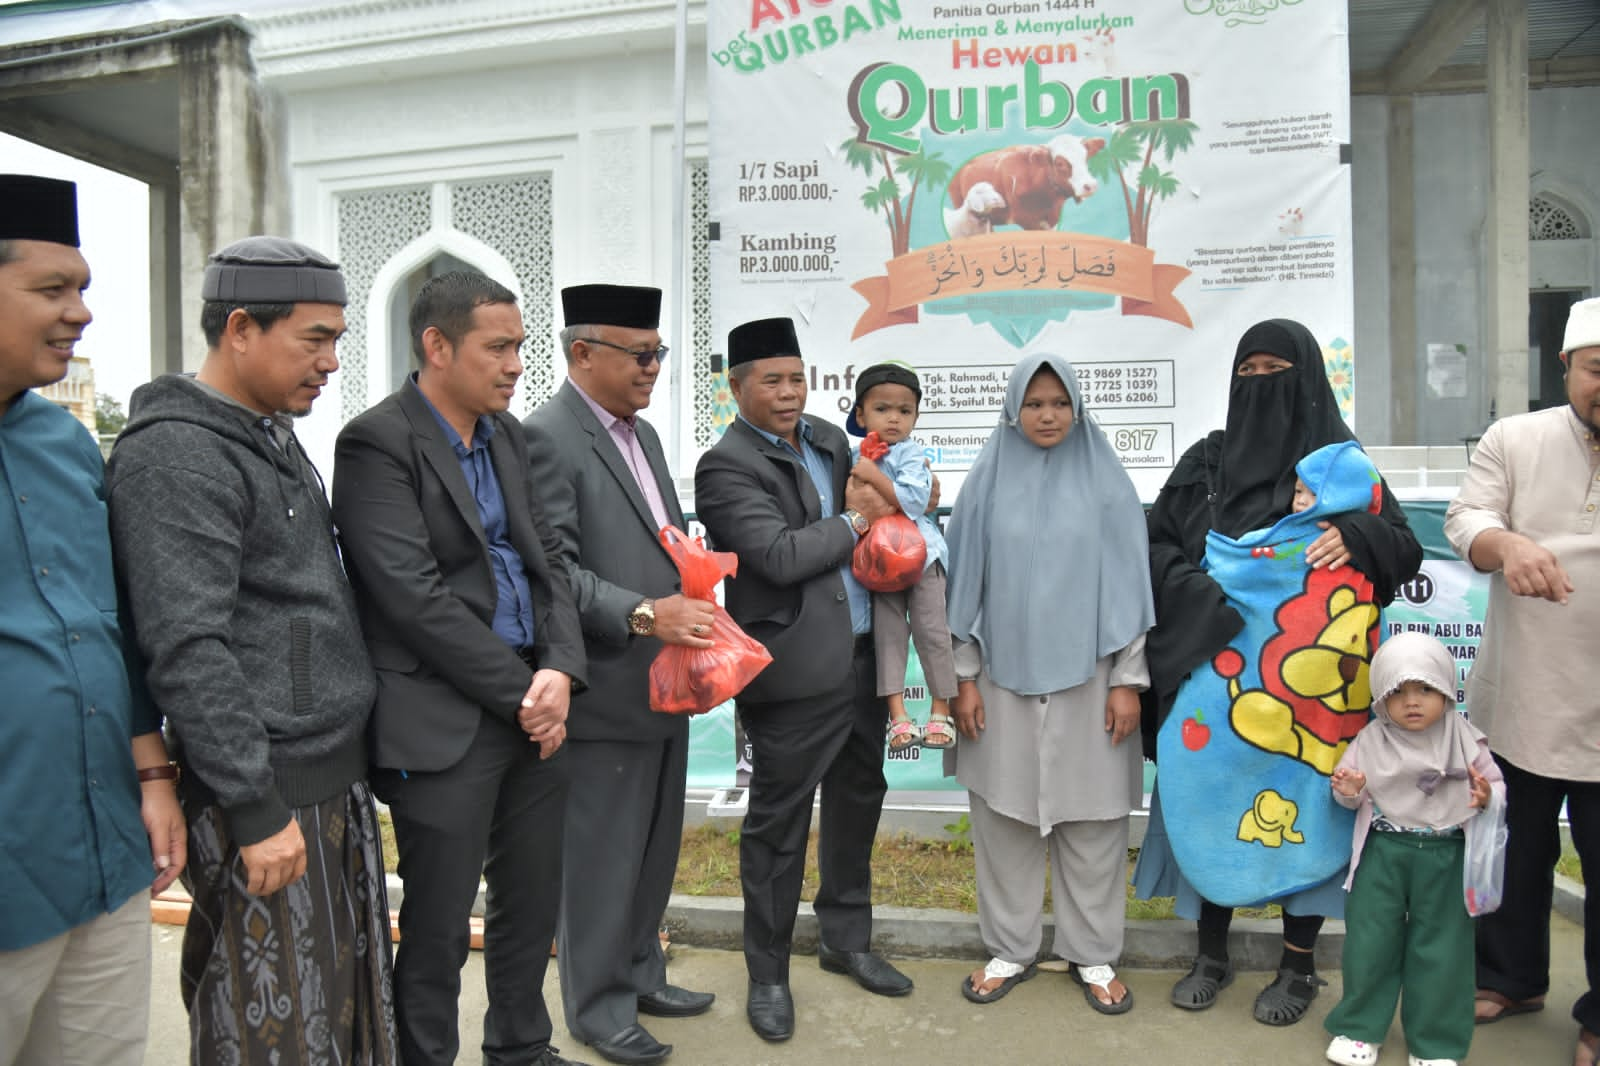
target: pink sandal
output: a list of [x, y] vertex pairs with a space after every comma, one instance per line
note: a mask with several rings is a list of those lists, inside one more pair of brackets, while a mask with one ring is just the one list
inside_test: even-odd
[[918, 744], [923, 738], [922, 731], [916, 723], [908, 719], [891, 721], [886, 731], [889, 750], [895, 752], [906, 750]]
[[953, 747], [957, 741], [951, 718], [944, 715], [932, 714], [922, 730], [922, 744], [925, 748], [936, 749], [947, 749]]

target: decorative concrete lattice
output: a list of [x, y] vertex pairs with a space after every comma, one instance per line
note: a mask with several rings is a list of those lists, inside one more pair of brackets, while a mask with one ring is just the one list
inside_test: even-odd
[[1566, 240], [1583, 239], [1588, 236], [1579, 220], [1569, 209], [1555, 201], [1541, 196], [1534, 199], [1530, 202], [1529, 234], [1530, 240]]
[[690, 311], [692, 372], [688, 386], [693, 390], [694, 440], [697, 447], [709, 448], [720, 435], [714, 431], [713, 412], [714, 383], [709, 359], [714, 350], [711, 303], [709, 232], [709, 190], [708, 167], [705, 159], [690, 162], [689, 245]]
[[552, 238], [552, 174], [544, 172], [484, 181], [457, 184], [451, 187], [451, 224], [453, 228], [488, 245], [505, 257], [515, 272], [522, 295], [521, 311], [527, 339], [523, 351], [522, 401], [527, 412], [553, 395], [564, 375], [557, 374], [558, 347], [553, 303]]
[[[369, 364], [374, 361], [368, 347], [367, 304], [376, 275], [397, 252], [430, 229], [431, 216], [430, 193], [426, 186], [340, 194], [335, 197], [339, 256], [348, 291], [346, 318], [347, 332], [339, 344], [342, 421], [349, 421], [368, 407]], [[387, 366], [387, 353], [379, 353], [376, 361], [379, 367]]]

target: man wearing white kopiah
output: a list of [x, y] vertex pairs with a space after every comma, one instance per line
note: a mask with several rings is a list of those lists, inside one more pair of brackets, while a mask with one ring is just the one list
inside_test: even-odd
[[[1600, 411], [1600, 298], [1573, 305], [1559, 358], [1564, 363], [1568, 405], [1500, 419], [1484, 434], [1459, 493], [1448, 509], [1445, 532], [1456, 552], [1492, 577], [1484, 635], [1467, 687], [1467, 708], [1484, 732], [1506, 779], [1508, 831], [1503, 902], [1499, 910], [1478, 920], [1476, 1017], [1480, 1024], [1542, 1009], [1549, 984], [1549, 928], [1553, 868], [1561, 850], [1557, 819], [1565, 801], [1574, 845], [1585, 870], [1600, 870], [1600, 674], [1593, 644], [1600, 620]], [[1580, 1026], [1574, 1066], [1594, 1066], [1600, 1050], [1600, 895], [1591, 892], [1585, 900], [1585, 958], [1588, 988], [1572, 1009]]]

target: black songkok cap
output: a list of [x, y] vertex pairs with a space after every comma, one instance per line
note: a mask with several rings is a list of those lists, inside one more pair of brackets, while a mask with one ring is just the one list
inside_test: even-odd
[[918, 376], [909, 366], [894, 361], [871, 365], [861, 372], [856, 381], [855, 406], [847, 415], [846, 430], [854, 436], [866, 437], [867, 432], [857, 419], [855, 411], [864, 401], [868, 393], [873, 387], [884, 384], [902, 385], [911, 391], [920, 405], [922, 393]]
[[636, 329], [655, 329], [659, 326], [662, 291], [656, 288], [605, 284], [588, 284], [564, 288], [561, 293], [565, 326], [602, 325]]
[[80, 243], [79, 237], [75, 182], [30, 175], [0, 174], [0, 240], [36, 240], [78, 247]]
[[760, 359], [774, 357], [801, 357], [801, 352], [792, 318], [781, 317], [756, 320], [739, 325], [730, 331], [728, 342], [728, 363], [730, 367]]
[[305, 245], [280, 237], [252, 236], [228, 245], [211, 256], [203, 278], [202, 295], [203, 300], [239, 304], [323, 303], [345, 305], [347, 298], [345, 281], [336, 263]]

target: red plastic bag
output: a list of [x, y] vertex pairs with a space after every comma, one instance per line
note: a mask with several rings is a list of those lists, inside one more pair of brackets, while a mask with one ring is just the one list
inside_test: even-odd
[[[742, 631], [722, 606], [716, 605], [709, 638], [714, 646], [708, 649], [665, 644], [650, 667], [650, 706], [658, 712], [696, 714], [705, 712], [736, 696], [773, 659], [765, 647]], [[672, 525], [661, 529], [659, 539], [677, 566], [684, 596], [713, 602], [716, 588], [724, 577], [736, 574], [738, 557], [732, 553], [708, 551], [698, 539], [692, 539]]]
[[[874, 521], [869, 531], [856, 543], [852, 558], [852, 572], [864, 587], [875, 592], [892, 592], [907, 589], [919, 581], [926, 564], [926, 542], [913, 520], [902, 513]], [[875, 431], [867, 434], [859, 450], [863, 458], [875, 461], [887, 454], [889, 448]]]
[[892, 592], [907, 589], [919, 581], [926, 565], [926, 542], [914, 521], [902, 514], [896, 514], [873, 522], [870, 529], [856, 544], [852, 558], [852, 572], [863, 586], [874, 592]]

